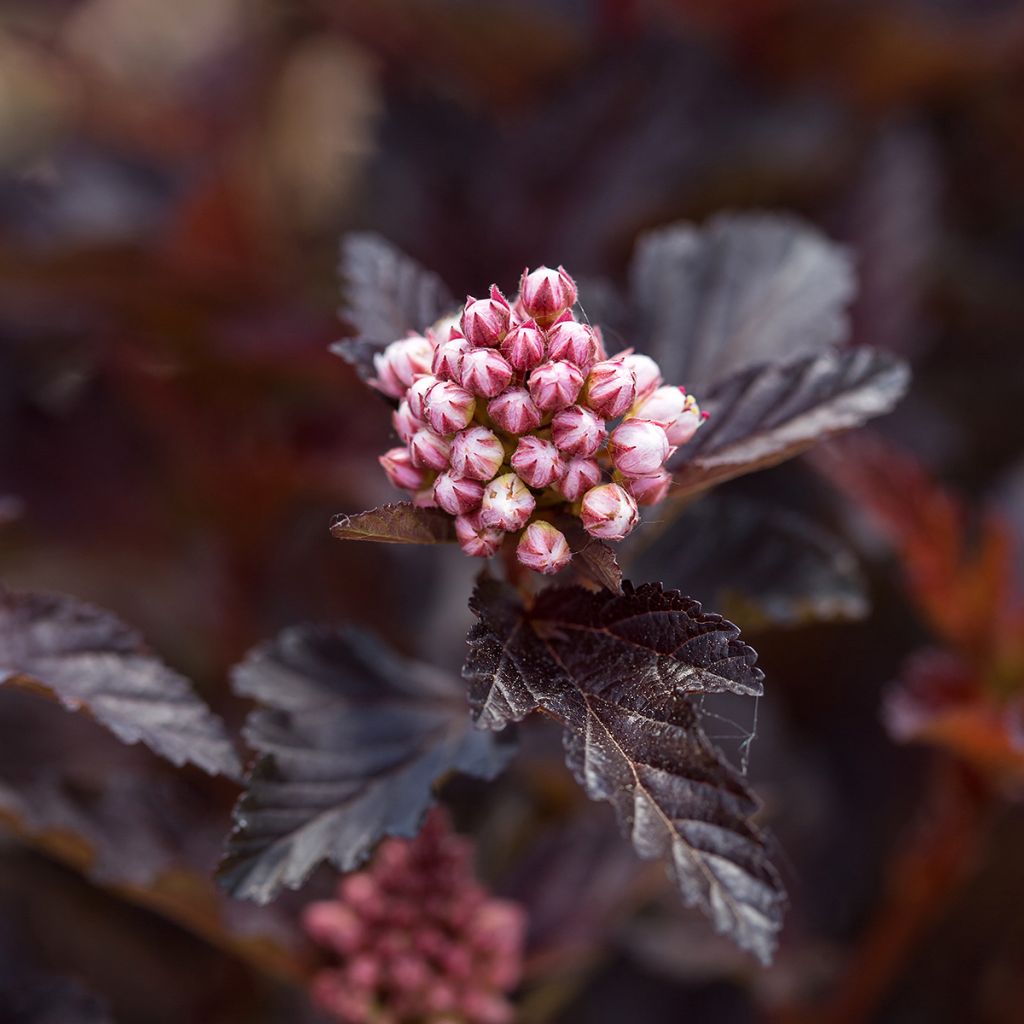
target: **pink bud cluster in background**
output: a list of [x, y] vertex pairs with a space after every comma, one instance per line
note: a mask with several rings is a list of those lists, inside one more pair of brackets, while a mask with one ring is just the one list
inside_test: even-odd
[[319, 971], [312, 982], [313, 998], [320, 1008], [344, 1024], [418, 1024], [429, 1020], [454, 1024], [508, 1024], [515, 1016], [507, 995], [519, 982], [526, 918], [518, 904], [491, 898], [473, 877], [473, 844], [452, 832], [446, 812], [435, 808], [415, 840], [389, 838], [382, 843], [368, 868], [348, 875], [340, 882], [336, 899], [312, 903], [304, 910], [303, 921], [306, 932], [340, 961]]
[[454, 517], [457, 538], [465, 553], [482, 558], [495, 554], [508, 534], [516, 537], [519, 563], [549, 575], [565, 567], [573, 557], [565, 537], [551, 521], [558, 512], [578, 516], [591, 537], [614, 541], [626, 537], [639, 521], [639, 506], [655, 505], [666, 497], [672, 480], [664, 465], [678, 447], [691, 439], [705, 416], [683, 387], [664, 385], [659, 368], [651, 358], [628, 350], [608, 358], [600, 330], [575, 320], [576, 284], [563, 268], [523, 271], [518, 296], [510, 303], [494, 285], [486, 299], [468, 298], [460, 319], [395, 342], [375, 357], [374, 387], [400, 402], [392, 420], [401, 444], [379, 458], [392, 484], [412, 493], [415, 505], [440, 508]]

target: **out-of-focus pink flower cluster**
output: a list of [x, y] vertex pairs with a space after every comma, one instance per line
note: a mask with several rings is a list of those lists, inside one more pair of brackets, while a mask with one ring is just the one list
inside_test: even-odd
[[473, 875], [471, 842], [453, 833], [445, 811], [434, 809], [415, 840], [391, 838], [382, 843], [368, 868], [347, 876], [339, 883], [337, 899], [312, 903], [305, 910], [303, 921], [307, 934], [341, 958], [339, 966], [322, 969], [313, 980], [313, 998], [322, 1009], [346, 1024], [508, 1024], [515, 1016], [506, 994], [518, 985], [526, 921], [523, 910], [515, 903], [491, 898]]
[[497, 552], [506, 534], [518, 534], [518, 562], [544, 574], [556, 573], [571, 560], [570, 544], [550, 520], [557, 511], [579, 516], [586, 531], [597, 539], [620, 540], [630, 533], [639, 519], [638, 506], [655, 505], [666, 497], [672, 480], [664, 465], [673, 452], [692, 437], [704, 418], [695, 400], [680, 386], [665, 386], [658, 366], [651, 358], [628, 350], [608, 358], [599, 329], [575, 320], [576, 284], [563, 268], [524, 271], [518, 295], [511, 304], [493, 284], [488, 299], [468, 298], [461, 316], [389, 345], [375, 360], [376, 375], [371, 384], [400, 403], [392, 418], [401, 443], [379, 459], [393, 484], [412, 493], [415, 505], [441, 508], [455, 517], [456, 534], [465, 553], [485, 558]]

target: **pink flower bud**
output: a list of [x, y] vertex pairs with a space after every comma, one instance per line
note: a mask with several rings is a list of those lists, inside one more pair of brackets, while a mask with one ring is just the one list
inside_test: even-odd
[[508, 433], [518, 435], [536, 429], [541, 423], [543, 415], [525, 388], [510, 388], [489, 402], [487, 409], [488, 414], [497, 426]]
[[638, 404], [632, 415], [655, 422], [664, 428], [671, 444], [680, 445], [691, 439], [703, 420], [702, 414], [695, 400], [680, 387], [667, 386], [658, 388], [646, 399]]
[[424, 400], [427, 420], [432, 429], [438, 434], [447, 435], [466, 427], [473, 418], [476, 403], [474, 397], [459, 385], [449, 381], [439, 381], [429, 391]]
[[403, 443], [408, 444], [415, 432], [425, 426], [424, 422], [412, 414], [407, 400], [403, 400], [398, 407], [392, 414], [392, 422], [396, 433]]
[[574, 403], [580, 393], [584, 379], [582, 371], [574, 364], [562, 361], [549, 361], [538, 367], [531, 373], [528, 384], [530, 394], [537, 406], [544, 411], [553, 411]]
[[481, 524], [511, 532], [521, 529], [529, 519], [535, 509], [535, 500], [529, 489], [515, 473], [508, 473], [494, 479], [484, 489], [480, 514]]
[[576, 302], [577, 290], [575, 283], [561, 265], [557, 271], [543, 266], [531, 272], [524, 270], [520, 282], [520, 301], [525, 311], [540, 323], [549, 323]]
[[482, 426], [474, 426], [456, 434], [451, 446], [450, 461], [452, 471], [458, 476], [486, 482], [493, 478], [504, 460], [505, 452], [502, 443], [493, 432]]
[[473, 511], [480, 506], [484, 486], [478, 481], [454, 476], [450, 471], [439, 475], [434, 483], [433, 493], [438, 506], [453, 516], [459, 516]]
[[406, 398], [411, 414], [421, 421], [426, 419], [424, 400], [426, 393], [437, 382], [437, 378], [431, 374], [422, 374], [415, 379], [406, 392]]
[[632, 496], [619, 485], [611, 483], [592, 488], [583, 496], [581, 508], [581, 517], [585, 530], [596, 538], [609, 540], [620, 540], [631, 532], [639, 519], [637, 506]]
[[586, 372], [596, 360], [598, 347], [592, 328], [571, 319], [571, 315], [567, 312], [548, 329], [548, 359], [553, 360], [561, 360], [575, 364]]
[[512, 368], [504, 357], [496, 350], [485, 348], [478, 348], [467, 351], [462, 357], [460, 371], [460, 380], [463, 387], [472, 394], [488, 398], [495, 397], [508, 387], [513, 375]]
[[377, 376], [368, 383], [390, 397], [401, 398], [416, 376], [430, 372], [433, 350], [429, 340], [423, 336], [416, 335], [390, 343], [383, 351], [374, 356], [374, 366]]
[[603, 420], [589, 409], [576, 405], [563, 409], [555, 415], [551, 423], [553, 440], [558, 449], [571, 455], [584, 457], [592, 455], [600, 448], [607, 434]]
[[440, 471], [448, 468], [451, 443], [443, 437], [425, 428], [416, 432], [409, 443], [409, 450], [412, 463], [416, 467]]
[[449, 340], [439, 343], [434, 352], [432, 363], [432, 373], [439, 379], [459, 382], [461, 374], [461, 363], [463, 355], [471, 348], [470, 343], [465, 338], [453, 331]]
[[462, 332], [472, 345], [480, 347], [492, 347], [499, 344], [509, 327], [511, 310], [507, 301], [495, 285], [491, 285], [490, 298], [478, 300], [468, 295], [461, 321]]
[[667, 472], [661, 471], [650, 476], [627, 478], [625, 482], [625, 487], [634, 497], [639, 506], [650, 506], [660, 503], [667, 495], [672, 483], [672, 476]]
[[539, 364], [544, 358], [546, 344], [544, 334], [533, 319], [527, 319], [511, 327], [501, 344], [501, 351], [514, 369], [522, 373], [528, 371]]
[[530, 524], [523, 533], [517, 546], [516, 553], [518, 561], [529, 568], [546, 575], [557, 573], [570, 562], [572, 555], [567, 541], [563, 533], [549, 523], [542, 521], [537, 521]]
[[532, 487], [541, 488], [547, 487], [559, 479], [564, 472], [564, 461], [559, 451], [553, 443], [532, 435], [528, 435], [521, 438], [510, 460], [512, 466], [520, 478]]
[[586, 382], [585, 392], [585, 401], [590, 408], [606, 419], [614, 419], [626, 413], [634, 403], [636, 395], [636, 383], [633, 371], [620, 359], [616, 359], [595, 363], [591, 369]]
[[397, 487], [406, 490], [416, 490], [422, 487], [426, 480], [425, 472], [413, 465], [409, 450], [404, 447], [395, 447], [381, 455], [378, 460], [392, 484]]
[[627, 419], [612, 432], [608, 445], [608, 451], [616, 468], [626, 476], [650, 476], [659, 471], [673, 450], [670, 445], [665, 430], [658, 424], [646, 419]]
[[637, 399], [641, 399], [647, 396], [662, 384], [663, 378], [658, 364], [648, 356], [627, 351], [622, 357], [623, 364], [634, 373]]
[[417, 491], [413, 494], [412, 503], [416, 508], [434, 508], [438, 507], [433, 492], [433, 484], [431, 483], [422, 489]]
[[708, 418], [708, 414], [701, 411], [697, 402], [692, 396], [687, 395], [685, 401], [683, 412], [667, 430], [667, 434], [671, 443], [678, 446], [686, 443], [693, 437], [697, 430]]
[[600, 483], [603, 475], [601, 467], [595, 459], [578, 457], [567, 461], [564, 474], [558, 485], [558, 489], [563, 496], [571, 502], [579, 501], [586, 492]]
[[456, 535], [461, 548], [465, 553], [473, 557], [489, 557], [499, 551], [505, 532], [499, 528], [487, 527], [482, 524], [480, 511], [458, 516], [455, 521]]

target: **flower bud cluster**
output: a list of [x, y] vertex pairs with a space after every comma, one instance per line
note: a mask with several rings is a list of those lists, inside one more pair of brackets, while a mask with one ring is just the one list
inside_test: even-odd
[[341, 962], [318, 971], [312, 982], [313, 999], [325, 1012], [345, 1024], [374, 1024], [379, 1021], [407, 1024], [442, 1020], [460, 1024], [509, 1024], [515, 1017], [507, 995], [519, 982], [526, 918], [518, 904], [491, 898], [473, 876], [471, 843], [453, 833], [446, 813], [435, 808], [414, 840], [391, 838], [382, 843], [369, 867], [342, 879], [335, 899], [311, 903], [303, 913], [303, 926], [312, 939], [335, 955]]
[[392, 421], [401, 444], [379, 458], [392, 484], [412, 493], [415, 505], [440, 508], [454, 517], [457, 539], [465, 552], [481, 558], [495, 554], [509, 534], [516, 535], [519, 563], [544, 574], [556, 573], [572, 560], [568, 542], [552, 522], [558, 512], [578, 516], [589, 535], [606, 540], [624, 539], [640, 519], [638, 506], [655, 505], [666, 497], [672, 480], [664, 465], [678, 447], [691, 439], [706, 415], [682, 387], [665, 385], [656, 361], [630, 350], [608, 357], [600, 331], [575, 319], [576, 285], [563, 267], [523, 272], [517, 296], [511, 302], [494, 286], [483, 300], [469, 296], [459, 319], [395, 342], [376, 357], [373, 386], [399, 402]]

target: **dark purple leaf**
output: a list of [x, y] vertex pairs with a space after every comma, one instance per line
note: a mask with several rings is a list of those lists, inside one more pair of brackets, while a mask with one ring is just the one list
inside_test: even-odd
[[0, 592], [0, 683], [24, 678], [49, 690], [69, 709], [85, 708], [124, 743], [142, 742], [178, 766], [190, 762], [210, 773], [237, 777], [240, 773], [238, 757], [221, 721], [195, 693], [189, 681], [168, 667], [147, 650], [140, 636], [111, 613], [66, 596]]
[[354, 366], [365, 381], [373, 375], [373, 356], [391, 342], [406, 336], [409, 331], [420, 333], [439, 319], [455, 310], [456, 304], [440, 277], [424, 268], [379, 236], [365, 233], [351, 234], [342, 241], [339, 270], [344, 299], [340, 312], [342, 318], [355, 332], [354, 337], [336, 343], [331, 349]]
[[417, 507], [407, 502], [381, 506], [364, 512], [351, 515], [339, 514], [331, 523], [331, 533], [336, 539], [372, 541], [387, 543], [435, 544], [455, 541], [454, 522], [451, 516], [437, 509]]
[[903, 362], [891, 354], [866, 348], [851, 348], [809, 356], [794, 363], [751, 367], [717, 384], [703, 396], [703, 406], [710, 416], [695, 436], [676, 456], [676, 494], [693, 494], [726, 480], [780, 463], [820, 441], [890, 411], [904, 393], [909, 381], [909, 370]]
[[10, 974], [0, 974], [0, 1019], [6, 1024], [110, 1024], [113, 1020], [105, 1003], [72, 979], [49, 976], [19, 970]]
[[667, 382], [686, 385], [703, 404], [708, 389], [725, 377], [758, 364], [787, 361], [818, 352], [846, 338], [848, 327], [844, 309], [855, 289], [848, 255], [810, 226], [788, 216], [749, 214], [720, 215], [701, 228], [682, 223], [651, 232], [640, 239], [631, 268], [631, 296], [640, 323], [634, 344], [659, 362]]
[[758, 805], [742, 778], [729, 766], [705, 736], [690, 695], [708, 693], [760, 694], [763, 679], [753, 650], [738, 639], [738, 628], [717, 615], [704, 613], [697, 602], [649, 583], [635, 589], [627, 583], [621, 596], [575, 588], [548, 588], [527, 609], [509, 586], [485, 579], [476, 590], [471, 604], [479, 620], [469, 634], [470, 651], [464, 670], [478, 722], [496, 730], [539, 709], [560, 721], [566, 730], [567, 763], [590, 798], [611, 802], [637, 853], [644, 859], [664, 858], [685, 902], [706, 912], [718, 930], [766, 962], [770, 959], [780, 924], [785, 893], [767, 854], [766, 841], [752, 821]]
[[321, 861], [328, 860], [344, 872], [360, 865], [384, 835], [414, 835], [433, 800], [433, 784], [454, 770], [489, 779], [502, 770], [512, 749], [471, 725], [464, 690], [458, 679], [427, 664], [406, 660], [364, 635], [349, 629], [296, 627], [256, 650], [234, 671], [235, 691], [264, 705], [249, 716], [246, 738], [262, 755], [249, 777], [247, 790], [236, 809], [236, 824], [220, 874], [223, 885], [235, 896], [266, 903], [284, 886], [297, 889]]
[[806, 622], [855, 619], [867, 614], [866, 584], [851, 552], [835, 537], [798, 513], [750, 501], [712, 496], [705, 497], [686, 510], [651, 543], [636, 553], [628, 565], [635, 576], [660, 579], [665, 585], [700, 595], [749, 628], [757, 622], [793, 627]]
[[571, 565], [577, 574], [594, 583], [615, 593], [622, 593], [622, 571], [618, 563], [615, 551], [607, 544], [592, 537], [584, 531], [578, 518], [562, 515], [555, 523], [565, 535], [573, 555]]

